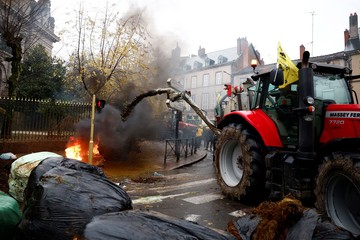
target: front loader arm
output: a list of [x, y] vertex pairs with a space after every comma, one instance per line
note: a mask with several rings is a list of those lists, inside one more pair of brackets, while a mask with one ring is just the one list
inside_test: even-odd
[[178, 91], [172, 88], [158, 88], [141, 94], [134, 98], [134, 100], [123, 108], [123, 110], [121, 114], [121, 117], [122, 121], [126, 121], [135, 106], [143, 99], [147, 97], [163, 94], [167, 94], [168, 101], [174, 102], [176, 101], [183, 100], [190, 105], [190, 106], [199, 116], [214, 133], [217, 136], [219, 136], [221, 132], [207, 117], [191, 98], [186, 91]]
[[165, 94], [166, 93], [169, 99], [170, 94], [175, 93], [175, 91], [171, 88], [157, 88], [159, 89], [151, 90], [149, 91], [141, 94], [134, 98], [132, 102], [124, 107], [122, 111], [121, 116], [122, 121], [126, 121], [129, 116], [136, 105], [143, 99], [147, 97], [163, 94]]
[[216, 136], [220, 136], [221, 132], [221, 130], [216, 127], [207, 117], [203, 112], [196, 104], [186, 92], [181, 92], [181, 97], [184, 101], [190, 105], [190, 106], [196, 113], [206, 124], [212, 131]]

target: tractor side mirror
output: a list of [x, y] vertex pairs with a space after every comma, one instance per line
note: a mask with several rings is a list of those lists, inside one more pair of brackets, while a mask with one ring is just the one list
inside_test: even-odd
[[279, 68], [278, 68], [271, 70], [270, 75], [270, 83], [275, 86], [279, 86], [284, 84], [284, 77], [283, 70]]

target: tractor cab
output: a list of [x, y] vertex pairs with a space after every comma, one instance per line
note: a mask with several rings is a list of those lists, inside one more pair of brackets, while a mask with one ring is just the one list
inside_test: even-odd
[[[264, 73], [260, 73], [252, 77], [256, 84], [255, 86], [249, 88], [249, 96], [253, 96], [251, 103], [251, 109], [262, 109], [267, 116], [275, 123], [282, 143], [287, 149], [297, 149], [299, 133], [299, 117], [304, 116], [300, 114], [299, 98], [298, 89], [301, 87], [298, 80], [288, 84], [284, 84], [284, 75], [282, 69], [274, 69]], [[307, 117], [313, 118], [314, 122], [314, 133], [315, 143], [319, 140], [324, 126], [325, 112], [326, 107], [330, 104], [353, 104], [353, 99], [349, 85], [345, 78], [345, 74], [349, 74], [349, 69], [325, 65], [321, 65], [310, 63], [310, 65], [313, 69], [314, 73], [314, 103], [310, 104], [312, 107]]]

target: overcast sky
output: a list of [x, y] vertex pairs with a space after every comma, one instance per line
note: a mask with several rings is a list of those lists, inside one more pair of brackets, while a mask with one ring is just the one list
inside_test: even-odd
[[[236, 40], [240, 37], [246, 37], [261, 54], [266, 63], [276, 62], [277, 46], [279, 41], [285, 52], [293, 59], [299, 59], [299, 47], [302, 43], [313, 56], [324, 55], [344, 50], [344, 30], [349, 28], [349, 14], [356, 12], [360, 15], [360, 0], [304, 0], [300, 1], [282, 0], [260, 0], [254, 1], [246, 0], [118, 0], [120, 12], [125, 12], [130, 7], [130, 3], [145, 9], [146, 13], [152, 17], [151, 23], [162, 36], [166, 36], [163, 46], [168, 48], [169, 54], [178, 41], [183, 56], [197, 53], [199, 46], [204, 47], [207, 53], [236, 46]], [[56, 33], [65, 27], [64, 23], [69, 17], [68, 13], [77, 8], [78, 4], [73, 0], [52, 0], [52, 14], [55, 18]], [[98, 6], [105, 3], [105, 1], [84, 0], [81, 2]], [[61, 53], [62, 42], [54, 44], [54, 54]]]

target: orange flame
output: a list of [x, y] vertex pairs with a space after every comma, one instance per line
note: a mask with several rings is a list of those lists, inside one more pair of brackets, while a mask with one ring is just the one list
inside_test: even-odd
[[95, 144], [93, 148], [93, 155], [100, 155], [100, 153], [98, 149], [98, 144]]
[[75, 159], [81, 161], [82, 161], [81, 151], [81, 147], [80, 143], [77, 143], [65, 149], [66, 157], [69, 158]]
[[[81, 144], [79, 141], [72, 139], [71, 138], [69, 144], [68, 142], [68, 146], [65, 150], [65, 154], [67, 158], [70, 158], [75, 159], [81, 161], [83, 161], [83, 153], [86, 152], [82, 150]], [[94, 144], [93, 151], [93, 155], [100, 155], [98, 148], [98, 144]]]

